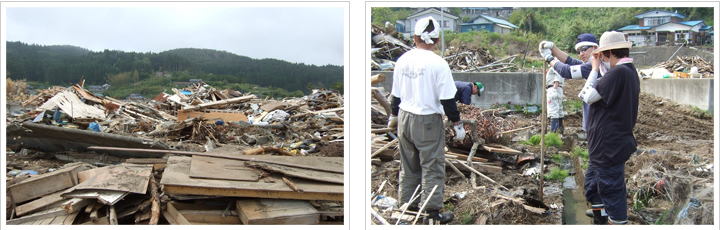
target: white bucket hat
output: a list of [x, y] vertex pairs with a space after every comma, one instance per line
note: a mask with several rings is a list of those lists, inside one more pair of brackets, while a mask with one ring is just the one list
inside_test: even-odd
[[617, 49], [628, 48], [628, 49], [632, 47], [632, 42], [626, 41], [623, 33], [615, 31], [607, 31], [602, 34], [600, 39], [599, 48], [594, 51], [593, 54], [601, 52], [607, 50]]
[[[439, 23], [431, 16], [429, 16], [418, 20], [415, 26], [415, 30], [414, 35], [416, 35], [427, 44], [434, 44], [434, 43], [431, 38], [438, 38], [439, 36], [439, 32], [440, 28]], [[434, 27], [434, 30], [430, 32], [424, 32], [425, 28], [426, 29], [430, 22], [432, 22]]]

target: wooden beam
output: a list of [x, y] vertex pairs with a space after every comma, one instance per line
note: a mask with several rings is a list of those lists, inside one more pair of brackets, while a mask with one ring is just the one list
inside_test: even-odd
[[107, 150], [116, 151], [137, 152], [160, 153], [166, 153], [182, 155], [186, 155], [195, 156], [195, 155], [202, 156], [216, 157], [218, 158], [231, 159], [262, 162], [267, 163], [271, 163], [301, 168], [305, 168], [310, 169], [321, 171], [343, 173], [345, 168], [337, 167], [332, 167], [332, 165], [327, 167], [323, 167], [311, 166], [287, 162], [268, 160], [265, 158], [260, 158], [257, 156], [228, 155], [223, 155], [208, 153], [192, 152], [184, 151], [162, 150], [151, 149], [129, 148], [106, 147], [96, 146], [92, 146], [87, 148], [90, 150]]
[[[173, 224], [172, 222], [176, 222], [174, 224], [180, 225], [189, 225], [191, 224], [183, 215], [179, 213], [177, 209], [173, 206], [174, 202], [170, 202], [168, 203], [167, 204], [167, 211], [168, 215], [166, 215], [166, 220], [167, 218], [170, 223], [170, 219], [172, 219], [171, 225], [172, 224]], [[170, 218], [167, 217], [170, 216]]]
[[340, 107], [342, 108], [338, 108], [328, 109], [324, 110], [314, 111], [303, 113], [293, 115], [289, 118], [294, 118], [304, 116], [310, 114], [316, 114], [320, 113], [333, 112], [344, 111], [344, 107]]
[[[461, 154], [450, 152], [449, 151], [445, 153], [446, 156], [450, 156], [455, 157], [458, 159], [467, 160], [468, 156], [468, 155]], [[478, 162], [488, 162], [488, 160], [483, 158], [477, 157], [473, 157], [472, 160]]]
[[157, 158], [130, 158], [125, 160], [125, 163], [142, 164], [165, 164], [167, 163], [167, 159]]
[[200, 104], [193, 106], [187, 106], [183, 107], [182, 111], [191, 111], [214, 106], [230, 104], [237, 103], [255, 98], [254, 94], [249, 96], [246, 96], [234, 98], [218, 101]]
[[391, 106], [387, 99], [385, 97], [380, 91], [380, 90], [373, 88], [371, 90], [373, 98], [378, 101], [378, 103], [382, 106], [385, 111], [387, 116], [390, 117], [392, 110], [391, 111]]

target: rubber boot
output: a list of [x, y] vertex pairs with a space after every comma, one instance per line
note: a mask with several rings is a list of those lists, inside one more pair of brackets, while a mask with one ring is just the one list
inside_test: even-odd
[[591, 217], [591, 219], [594, 215], [593, 210], [591, 209], [587, 209], [586, 211], [586, 215], [587, 217]]
[[439, 210], [428, 210], [427, 212], [428, 216], [424, 219], [424, 223], [428, 226], [431, 220], [434, 224], [439, 222], [439, 224], [446, 224], [450, 222], [454, 219], [454, 213], [450, 212], [439, 213]]
[[604, 209], [599, 209], [595, 210], [592, 210], [593, 214], [593, 224], [596, 225], [608, 225], [608, 219], [607, 215], [604, 215], [603, 217], [603, 213]]

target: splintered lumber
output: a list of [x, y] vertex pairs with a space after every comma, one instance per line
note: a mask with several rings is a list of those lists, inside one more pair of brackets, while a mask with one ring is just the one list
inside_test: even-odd
[[388, 116], [388, 118], [391, 113], [392, 112], [390, 103], [388, 101], [384, 95], [380, 92], [380, 90], [373, 88], [371, 90], [373, 98], [378, 101], [378, 102], [383, 108]]
[[268, 171], [274, 172], [281, 173], [288, 176], [313, 180], [324, 182], [343, 184], [344, 182], [344, 175], [339, 173], [335, 173], [318, 171], [275, 164], [248, 161], [244, 163], [251, 167], [258, 167]]
[[397, 130], [397, 128], [383, 128], [379, 129], [373, 129], [372, 128], [371, 133], [379, 133], [396, 132]]
[[220, 158], [204, 156], [192, 156], [190, 172], [190, 177], [194, 178], [217, 179], [229, 180], [248, 181], [257, 181], [262, 177], [262, 172], [250, 167], [245, 166], [244, 161], [236, 160], [229, 160]]
[[71, 213], [57, 216], [44, 219], [36, 220], [35, 221], [22, 223], [21, 225], [72, 225], [76, 218], [79, 213], [80, 212], [74, 212], [76, 213]]
[[289, 187], [293, 190], [299, 193], [303, 193], [304, 191], [296, 186], [294, 183], [285, 177], [282, 178], [285, 183]]
[[[173, 194], [198, 195], [218, 196], [241, 197], [271, 198], [282, 199], [317, 200], [344, 201], [344, 186], [337, 184], [318, 182], [299, 178], [293, 181], [298, 188], [304, 190], [304, 193], [297, 193], [283, 183], [267, 183], [260, 181], [256, 182], [224, 180], [204, 179], [193, 178], [189, 176], [191, 158], [183, 156], [171, 156], [168, 160], [168, 164], [161, 181], [164, 193]], [[281, 175], [272, 174], [273, 179], [277, 181], [282, 179]]]
[[258, 154], [266, 152], [266, 151], [271, 152], [275, 152], [279, 153], [283, 155], [290, 156], [295, 156], [295, 154], [284, 149], [275, 147], [261, 147], [253, 149], [252, 149], [245, 151], [244, 150], [244, 155], [258, 155]]
[[113, 205], [124, 198], [130, 193], [121, 191], [99, 190], [93, 189], [90, 190], [85, 189], [81, 190], [70, 191], [62, 194], [62, 197], [69, 198], [97, 199], [98, 203], [109, 205]]
[[152, 175], [150, 178], [150, 188], [152, 199], [151, 215], [149, 223], [149, 225], [157, 225], [158, 221], [159, 221], [160, 209], [159, 197], [157, 193], [158, 187], [156, 183], [155, 179]]
[[370, 208], [372, 216], [376, 218], [382, 225], [390, 225], [390, 223], [383, 217], [377, 213], [374, 209], [375, 208]]
[[394, 139], [394, 140], [388, 143], [381, 148], [376, 151], [375, 152], [371, 154], [371, 158], [375, 157], [376, 156], [382, 152], [384, 150], [398, 143], [398, 139]]
[[235, 153], [230, 153], [218, 152], [206, 153], [182, 151], [162, 150], [149, 149], [131, 148], [102, 147], [98, 146], [90, 146], [88, 150], [105, 150], [118, 151], [137, 152], [160, 153], [170, 153], [170, 154], [207, 156], [228, 159], [233, 159], [240, 160], [261, 162], [278, 164], [295, 167], [311, 169], [321, 171], [343, 173], [344, 171], [344, 166], [343, 158], [335, 157], [300, 157], [251, 155], [253, 156], [238, 155]]
[[[488, 173], [500, 173], [502, 172], [502, 168], [498, 166], [490, 165], [485, 164], [477, 162], [473, 162], [472, 167], [479, 171], [479, 172]], [[452, 163], [451, 165], [456, 167], [460, 167], [459, 164], [465, 164], [453, 159], [452, 160], [448, 160]], [[464, 168], [459, 168], [463, 171], [471, 171], [467, 169], [463, 167]]]
[[80, 211], [82, 209], [92, 202], [91, 201], [90, 199], [74, 198], [63, 203], [61, 206], [67, 213], [71, 213]]
[[236, 200], [236, 209], [243, 224], [248, 225], [297, 225], [318, 224], [320, 213], [307, 201], [272, 199], [246, 199], [246, 200]]
[[532, 128], [534, 126], [530, 126], [522, 128], [521, 128], [510, 130], [500, 132], [500, 134], [503, 134], [512, 133], [525, 130]]
[[88, 164], [82, 163], [48, 173], [40, 175], [36, 177], [32, 177], [21, 182], [8, 187], [8, 192], [13, 202], [17, 204], [37, 198], [77, 185], [78, 181], [77, 173], [90, 167]]
[[376, 83], [384, 82], [386, 78], [387, 77], [383, 74], [376, 74], [378, 75], [373, 75], [371, 78], [371, 85], [378, 84]]
[[167, 163], [167, 159], [157, 158], [130, 158], [125, 160], [125, 163], [138, 164], [165, 164]]
[[182, 111], [190, 111], [215, 106], [224, 105], [237, 103], [249, 100], [255, 98], [254, 94], [249, 96], [245, 96], [234, 98], [223, 100], [212, 102], [199, 104], [194, 106], [187, 106], [183, 107]]
[[275, 102], [270, 102], [265, 104], [260, 107], [261, 110], [270, 112], [278, 109], [282, 109], [287, 107], [291, 105], [287, 103], [280, 101], [273, 101]]

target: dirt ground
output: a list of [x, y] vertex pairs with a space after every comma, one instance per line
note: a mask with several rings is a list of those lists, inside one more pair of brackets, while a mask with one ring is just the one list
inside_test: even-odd
[[[699, 110], [641, 92], [638, 118], [634, 131], [638, 146], [638, 153], [632, 155], [626, 164], [627, 199], [630, 224], [713, 224], [713, 177], [714, 122], [713, 117]], [[562, 224], [563, 192], [561, 181], [545, 181], [543, 199], [538, 198], [539, 179], [532, 176], [523, 176], [522, 171], [530, 166], [516, 167], [507, 163], [515, 158], [478, 151], [479, 156], [503, 165], [503, 173], [485, 174], [510, 190], [506, 191], [478, 176], [477, 185], [481, 188], [473, 189], [467, 172], [462, 178], [448, 168], [445, 192], [445, 211], [453, 211], [455, 218], [450, 224], [491, 224], [495, 225], [520, 224]], [[386, 196], [397, 198], [399, 164], [397, 160], [384, 162], [380, 165], [372, 165], [372, 193], [376, 192], [383, 181], [388, 181], [381, 193]], [[586, 140], [576, 138], [582, 131], [582, 112], [570, 112], [565, 118], [565, 135], [565, 140], [572, 140], [573, 145], [587, 148]], [[539, 115], [527, 115], [520, 113], [512, 113], [502, 117], [516, 127], [533, 126], [526, 137], [539, 133], [541, 120]], [[539, 200], [550, 208], [543, 214], [530, 212], [513, 202], [501, 202], [499, 195], [511, 196], [507, 194], [530, 201]], [[576, 97], [586, 80], [567, 80], [564, 89], [565, 98], [571, 100]], [[526, 152], [521, 156], [533, 155], [539, 159], [540, 148], [513, 142], [504, 145]], [[546, 154], [551, 156], [559, 151], [572, 149], [550, 147]], [[562, 166], [546, 159], [547, 168]], [[463, 192], [468, 194], [462, 199], [457, 199], [454, 195]], [[583, 175], [576, 175], [581, 190]], [[379, 224], [373, 217], [373, 223]]]

